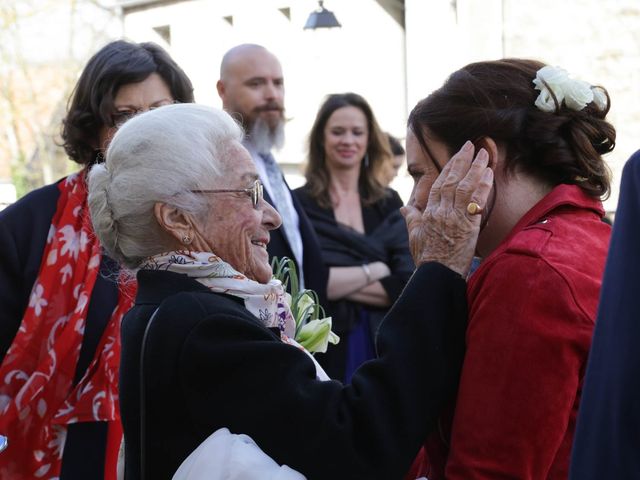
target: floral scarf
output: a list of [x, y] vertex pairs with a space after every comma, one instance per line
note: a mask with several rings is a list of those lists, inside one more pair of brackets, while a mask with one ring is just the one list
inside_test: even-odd
[[123, 314], [131, 307], [135, 286], [130, 282], [120, 290], [118, 303], [104, 331], [93, 359], [81, 380], [74, 387], [73, 380], [82, 343], [88, 307], [101, 262], [101, 247], [92, 229], [87, 205], [86, 170], [67, 177], [58, 184], [60, 195], [43, 254], [39, 272], [19, 329], [0, 367], [0, 432], [8, 437], [9, 446], [0, 456], [0, 478], [14, 479], [57, 478], [60, 474], [62, 458], [68, 423], [109, 421], [105, 478], [115, 478], [115, 462], [121, 438], [117, 383], [120, 352], [120, 325]]
[[246, 308], [268, 328], [278, 327], [282, 337], [294, 338], [295, 332], [295, 321], [291, 313], [284, 289], [280, 281], [272, 278], [266, 285], [249, 279], [213, 253], [188, 251], [174, 251], [152, 256], [139, 268], [151, 270], [167, 270], [177, 273], [184, 274], [195, 279], [216, 293], [222, 293], [242, 298]]
[[295, 321], [291, 312], [287, 294], [279, 280], [272, 278], [268, 283], [264, 284], [249, 279], [213, 253], [207, 252], [181, 251], [173, 251], [152, 256], [139, 268], [153, 270], [166, 270], [186, 275], [196, 280], [214, 292], [235, 296], [243, 299], [246, 308], [268, 328], [278, 327], [283, 342], [293, 345], [305, 351], [314, 362], [317, 378], [321, 380], [330, 379], [314, 358], [298, 343], [294, 340], [296, 327]]

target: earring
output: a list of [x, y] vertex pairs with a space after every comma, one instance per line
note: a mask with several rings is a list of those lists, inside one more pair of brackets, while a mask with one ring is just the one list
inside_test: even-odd
[[192, 240], [190, 236], [186, 234], [184, 234], [181, 239], [183, 244], [188, 245], [190, 244]]
[[367, 168], [369, 167], [369, 158], [368, 153], [366, 153], [364, 159], [364, 167]]

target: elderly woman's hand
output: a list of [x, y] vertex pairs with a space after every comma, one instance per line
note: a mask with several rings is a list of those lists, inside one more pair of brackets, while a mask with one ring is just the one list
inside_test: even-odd
[[415, 188], [412, 203], [400, 209], [407, 223], [411, 253], [417, 266], [430, 261], [435, 261], [441, 263], [465, 277], [469, 271], [476, 245], [481, 223], [480, 209], [486, 207], [493, 180], [493, 171], [487, 167], [488, 155], [484, 148], [480, 150], [474, 159], [474, 148], [462, 148], [446, 165], [430, 189], [427, 177], [422, 177]]

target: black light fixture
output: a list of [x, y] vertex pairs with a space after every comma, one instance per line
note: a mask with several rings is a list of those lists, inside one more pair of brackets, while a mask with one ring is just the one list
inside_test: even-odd
[[332, 28], [337, 27], [341, 27], [341, 25], [336, 18], [333, 12], [328, 10], [323, 7], [323, 1], [319, 1], [319, 9], [315, 11], [310, 14], [304, 27], [304, 29]]

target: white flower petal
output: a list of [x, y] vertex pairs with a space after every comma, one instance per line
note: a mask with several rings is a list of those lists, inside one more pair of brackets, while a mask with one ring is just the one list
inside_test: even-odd
[[328, 345], [328, 338], [331, 331], [331, 316], [323, 319], [312, 320], [301, 328], [298, 336], [297, 341], [310, 352], [318, 352], [325, 353]]
[[49, 229], [48, 235], [47, 238], [47, 244], [51, 243], [51, 242], [54, 238], [55, 237], [56, 229], [52, 224]]
[[564, 85], [569, 79], [567, 72], [563, 69], [559, 67], [545, 66], [536, 72], [536, 77], [533, 81], [535, 88], [541, 92], [536, 101], [535, 105], [540, 109], [546, 112], [554, 112], [557, 106], [561, 105], [564, 98]]
[[559, 67], [545, 66], [536, 72], [536, 77], [533, 81], [535, 88], [540, 91], [534, 105], [541, 110], [550, 113], [555, 112], [557, 108], [561, 105], [564, 99], [564, 91], [563, 86], [569, 79], [567, 72]]
[[556, 103], [553, 98], [550, 94], [548, 89], [544, 88], [538, 96], [535, 102], [535, 106], [541, 110], [550, 113], [556, 111]]
[[55, 249], [50, 250], [49, 254], [47, 258], [47, 265], [52, 265], [56, 263], [57, 259], [57, 249], [53, 248]]
[[51, 466], [51, 464], [46, 464], [37, 469], [36, 471], [34, 475], [36, 476], [34, 477], [40, 478], [44, 476], [49, 470]]
[[536, 78], [544, 80], [549, 87], [555, 90], [554, 87], [562, 84], [570, 78], [567, 71], [560, 67], [554, 66], [546, 66], [537, 71]]
[[38, 402], [37, 409], [38, 416], [42, 418], [45, 414], [47, 410], [47, 405], [45, 400], [41, 398]]
[[602, 87], [596, 87], [592, 87], [593, 97], [593, 102], [598, 109], [602, 111], [606, 109], [608, 102], [606, 94]]
[[61, 280], [61, 284], [64, 285], [67, 281], [67, 280], [71, 278], [73, 274], [73, 269], [71, 265], [67, 263], [60, 269], [60, 273], [62, 278]]
[[593, 92], [589, 83], [579, 80], [570, 80], [564, 84], [565, 103], [568, 108], [578, 111], [586, 107], [593, 99]]

